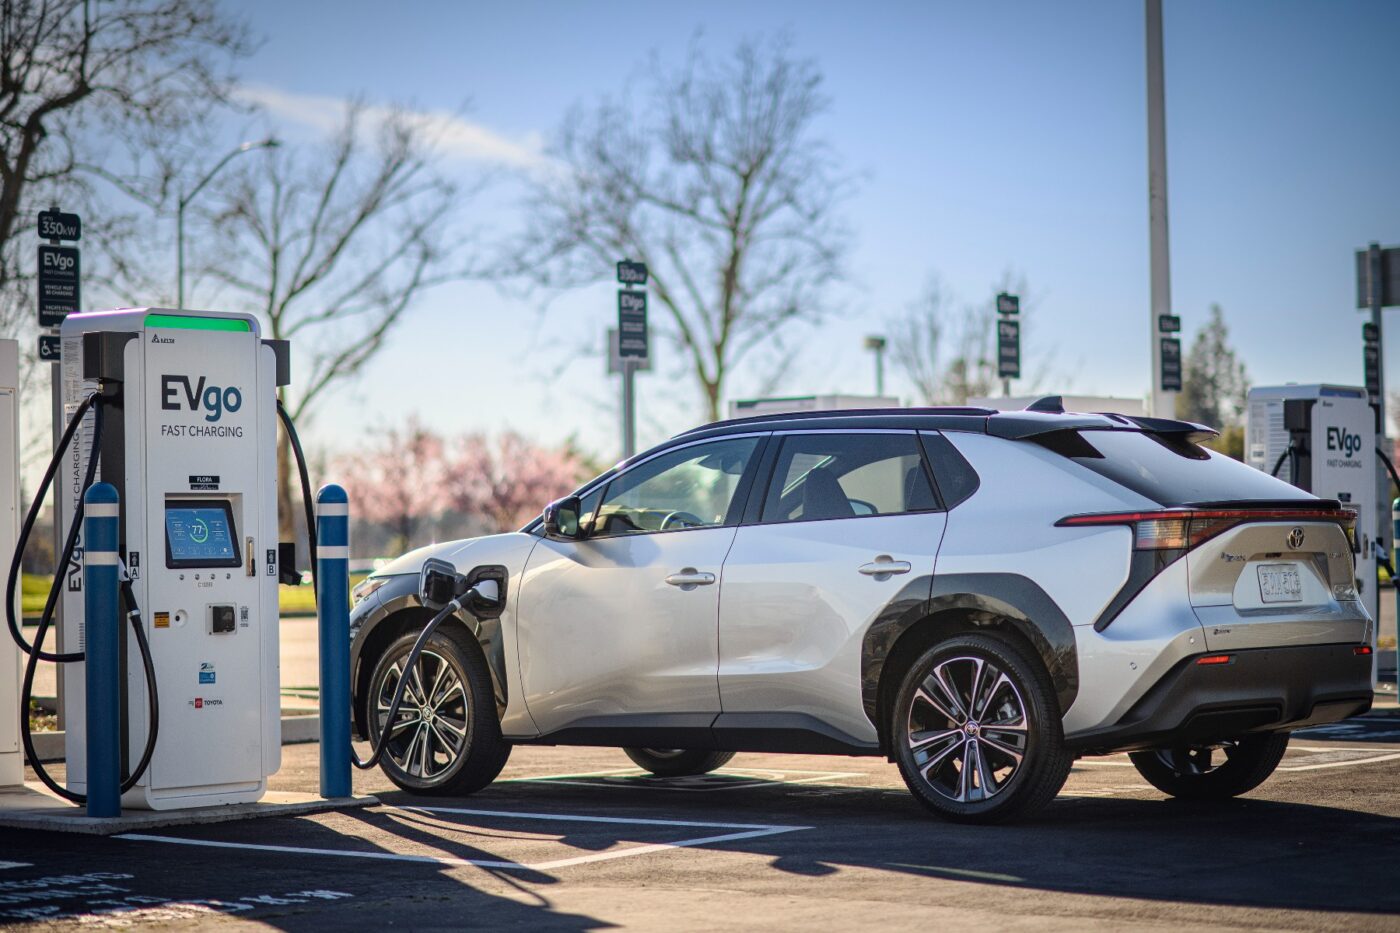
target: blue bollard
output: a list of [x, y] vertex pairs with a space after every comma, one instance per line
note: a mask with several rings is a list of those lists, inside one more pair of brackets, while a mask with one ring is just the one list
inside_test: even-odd
[[113, 484], [96, 483], [84, 494], [83, 557], [83, 579], [85, 622], [85, 654], [87, 791], [86, 810], [88, 817], [116, 817], [121, 815], [120, 683], [119, 654], [122, 635], [119, 601], [119, 496]]
[[326, 799], [351, 796], [349, 617], [349, 533], [348, 497], [342, 486], [331, 484], [322, 488], [317, 494], [317, 591], [320, 679], [319, 697], [321, 753], [320, 760], [321, 794]]

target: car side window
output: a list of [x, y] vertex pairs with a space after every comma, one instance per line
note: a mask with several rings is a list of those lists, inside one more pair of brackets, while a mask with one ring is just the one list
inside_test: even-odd
[[760, 518], [764, 522], [810, 521], [931, 511], [940, 509], [929, 479], [915, 434], [881, 433], [789, 435], [783, 439]]
[[609, 484], [594, 522], [594, 536], [606, 536], [657, 532], [723, 525], [727, 518], [734, 495], [757, 447], [758, 438], [749, 437], [728, 439], [690, 446], [659, 455], [624, 472]]

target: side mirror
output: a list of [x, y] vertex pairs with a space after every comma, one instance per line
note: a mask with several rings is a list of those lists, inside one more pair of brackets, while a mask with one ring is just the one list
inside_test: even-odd
[[558, 539], [576, 539], [581, 537], [580, 517], [581, 505], [578, 496], [568, 496], [551, 503], [545, 508], [542, 514], [543, 529], [547, 537]]

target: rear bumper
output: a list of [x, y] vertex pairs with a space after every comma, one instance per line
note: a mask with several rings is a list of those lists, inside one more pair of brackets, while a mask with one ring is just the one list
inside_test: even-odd
[[1354, 644], [1238, 650], [1229, 664], [1199, 665], [1195, 655], [1176, 665], [1113, 725], [1067, 737], [1066, 744], [1079, 753], [1096, 754], [1177, 744], [1203, 744], [1252, 732], [1285, 731], [1344, 719], [1368, 711], [1372, 705], [1371, 656], [1354, 654]]

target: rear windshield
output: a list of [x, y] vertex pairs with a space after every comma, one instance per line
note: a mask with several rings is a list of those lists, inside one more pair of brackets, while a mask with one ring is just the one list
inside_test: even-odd
[[1066, 430], [1040, 435], [1033, 440], [1106, 478], [1167, 507], [1246, 500], [1313, 500], [1312, 496], [1291, 485], [1226, 456], [1176, 437], [1122, 430]]

